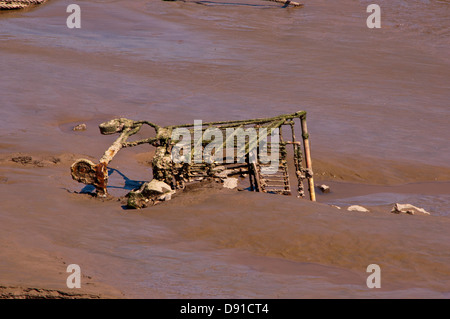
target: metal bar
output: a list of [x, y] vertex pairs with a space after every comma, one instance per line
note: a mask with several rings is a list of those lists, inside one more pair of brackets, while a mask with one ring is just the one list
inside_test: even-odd
[[[306, 167], [312, 174], [312, 163], [310, 151], [309, 136], [307, 128], [306, 117], [304, 114], [301, 118], [302, 135], [304, 147], [305, 157]], [[316, 201], [315, 191], [314, 186], [314, 181], [312, 176], [309, 176], [308, 179], [309, 190], [310, 196], [311, 201]]]

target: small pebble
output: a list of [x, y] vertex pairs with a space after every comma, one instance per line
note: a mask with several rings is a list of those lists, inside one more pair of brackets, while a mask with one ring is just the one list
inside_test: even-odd
[[75, 125], [77, 126], [73, 127], [73, 131], [85, 131], [87, 128], [86, 124], [82, 123], [84, 124]]

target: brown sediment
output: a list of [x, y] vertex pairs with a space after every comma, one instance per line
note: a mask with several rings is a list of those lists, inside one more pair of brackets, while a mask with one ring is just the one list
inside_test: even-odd
[[53, 289], [38, 288], [32, 287], [8, 286], [0, 286], [0, 299], [104, 299], [108, 297], [98, 294], [99, 295], [89, 294], [79, 294], [72, 292], [65, 291]]
[[[328, 283], [328, 295], [335, 295], [334, 285], [364, 285], [365, 266], [379, 261], [384, 271], [384, 286], [387, 292], [408, 288], [410, 278], [415, 278], [416, 285], [439, 293], [444, 290], [446, 277], [449, 271], [441, 254], [447, 250], [445, 236], [439, 229], [446, 227], [448, 218], [433, 215], [428, 217], [395, 215], [390, 213], [390, 207], [370, 207], [371, 213], [346, 212], [320, 203], [314, 203], [296, 198], [244, 191], [240, 192], [225, 189], [219, 184], [205, 182], [189, 185], [177, 195], [177, 199], [136, 213], [124, 212], [116, 202], [122, 200], [120, 194], [102, 199], [70, 193], [64, 189], [77, 191], [80, 187], [67, 176], [67, 166], [77, 154], [51, 154], [25, 153], [33, 158], [56, 157], [62, 159], [60, 163], [42, 167], [24, 165], [7, 160], [0, 162], [0, 172], [16, 181], [12, 184], [0, 184], [5, 197], [2, 223], [0, 227], [3, 261], [0, 278], [4, 298], [96, 298], [111, 294], [112, 289], [102, 285], [108, 284], [125, 292], [112, 294], [119, 297], [187, 296], [188, 287], [181, 291], [169, 285], [156, 275], [164, 265], [168, 274], [182, 271], [173, 264], [152, 254], [142, 259], [153, 269], [130, 271], [142, 262], [132, 265], [125, 259], [116, 259], [116, 247], [128, 242], [127, 247], [135, 251], [149, 247], [170, 255], [173, 248], [180, 252], [173, 257], [189, 252], [203, 262], [203, 267], [217, 263], [219, 277], [203, 277], [206, 286], [213, 278], [220, 281], [218, 285], [231, 290], [231, 273], [247, 283], [238, 267], [249, 267], [253, 275], [259, 274], [271, 282], [276, 282], [287, 276], [291, 283], [280, 296], [300, 296], [301, 283], [292, 286], [292, 281], [303, 276], [323, 276]], [[84, 285], [80, 292], [64, 289], [68, 261], [80, 264], [82, 271], [92, 277], [88, 282], [99, 285], [96, 292], [83, 290], [93, 285]], [[123, 167], [122, 173], [141, 177], [147, 166], [126, 156], [117, 158], [112, 167]], [[140, 281], [158, 283], [157, 287], [141, 289], [134, 284], [126, 284], [132, 277]], [[199, 264], [185, 263], [182, 273], [187, 278], [197, 273]], [[249, 283], [233, 296], [252, 296], [249, 287], [259, 283]], [[201, 292], [190, 292], [189, 296], [211, 296], [205, 286]], [[21, 201], [17, 189], [27, 188], [27, 201]], [[135, 157], [145, 162], [149, 153], [133, 153]], [[262, 289], [260, 296], [277, 297], [270, 290]], [[219, 267], [222, 262], [228, 264], [229, 272]], [[217, 257], [204, 257], [212, 251], [216, 252]], [[20, 170], [22, 178], [18, 180], [14, 170]], [[14, 157], [18, 153], [3, 155], [6, 159]], [[325, 292], [317, 292], [318, 296], [326, 296]], [[333, 185], [333, 191], [338, 190], [339, 185]], [[382, 185], [372, 191], [383, 190]], [[426, 259], [420, 251], [427, 251]], [[438, 266], [439, 270], [428, 271]], [[115, 181], [112, 186], [121, 185]], [[23, 237], [23, 231], [30, 235]]]
[[314, 169], [315, 177], [318, 181], [329, 180], [348, 182], [363, 183], [379, 185], [394, 185], [417, 182], [450, 181], [450, 168], [445, 166], [429, 165], [425, 165], [420, 163], [408, 162], [400, 160], [375, 158], [362, 155], [354, 155], [356, 156], [320, 153], [314, 159]]
[[[298, 263], [298, 274], [318, 274], [314, 271], [303, 269], [306, 262], [323, 267], [329, 266], [331, 272], [335, 272], [334, 280], [339, 280], [340, 274], [342, 282], [364, 284], [364, 270], [371, 263], [380, 263], [386, 271], [383, 276], [386, 289], [395, 289], [404, 286], [411, 278], [415, 278], [419, 287], [430, 279], [425, 270], [430, 267], [437, 270], [433, 275], [445, 281], [440, 283], [434, 282], [432, 286], [444, 293], [450, 269], [442, 263], [446, 258], [442, 254], [449, 244], [441, 240], [447, 236], [440, 232], [448, 225], [448, 219], [429, 219], [416, 216], [416, 220], [401, 218], [379, 209], [371, 213], [343, 212], [325, 205], [283, 197], [283, 205], [271, 195], [252, 193], [245, 194], [241, 192], [234, 195], [226, 190], [209, 190], [194, 194], [180, 194], [178, 200], [143, 212], [155, 222], [162, 223], [183, 237], [185, 241], [203, 241], [213, 244], [214, 250], [228, 249], [234, 252], [228, 257], [239, 263], [243, 262], [238, 256], [243, 253], [252, 265], [252, 256], [261, 262], [260, 268], [266, 268], [277, 272], [269, 263], [263, 263], [264, 257], [270, 257], [287, 267], [289, 262]], [[443, 223], [438, 231], [439, 236], [427, 231], [439, 220]], [[245, 203], [245, 211], [236, 208]], [[441, 260], [433, 258], [428, 256], [443, 256]], [[209, 210], [207, 206], [213, 206], [214, 210]], [[421, 240], [413, 240], [417, 235]], [[431, 255], [423, 255], [425, 250]]]
[[67, 287], [66, 280], [71, 273], [67, 272], [67, 268], [70, 263], [64, 258], [60, 254], [57, 250], [48, 251], [43, 247], [34, 246], [33, 244], [24, 244], [23, 239], [16, 238], [14, 231], [2, 229], [2, 231], [11, 235], [7, 238], [0, 236], [0, 241], [2, 248], [2, 262], [0, 266], [0, 299], [87, 299], [122, 298], [125, 296], [117, 289], [100, 282], [86, 270], [82, 268], [80, 276], [81, 288], [76, 288], [72, 289]]
[[[175, 5], [160, 1], [115, 1], [108, 3], [85, 2], [83, 36], [75, 35], [60, 24], [61, 8], [56, 1], [25, 14], [1, 14], [3, 74], [7, 78], [2, 93], [0, 176], [1, 209], [0, 238], [0, 286], [17, 288], [20, 297], [30, 288], [44, 289], [43, 295], [65, 291], [66, 264], [79, 263], [86, 282], [78, 293], [92, 296], [112, 294], [115, 287], [128, 296], [145, 297], [304, 298], [449, 297], [449, 217], [448, 116], [448, 55], [448, 5], [441, 1], [385, 1], [382, 29], [370, 30], [365, 26], [366, 6], [356, 1], [310, 1], [302, 10], [269, 10], [258, 0], [249, 0], [250, 6], [221, 6]], [[73, 193], [93, 191], [71, 180], [67, 167], [81, 156], [96, 162], [115, 138], [98, 135], [98, 124], [114, 117], [145, 118], [166, 125], [202, 120], [254, 118], [292, 112], [300, 108], [308, 111], [315, 182], [325, 181], [331, 188], [330, 194], [317, 193], [318, 204], [292, 197], [234, 191], [202, 185], [179, 194], [177, 200], [139, 211], [125, 211], [117, 199], [153, 176], [149, 164], [153, 150], [144, 144], [118, 153], [110, 167], [110, 198], [101, 199]], [[323, 203], [350, 197], [358, 198], [379, 194], [384, 204], [365, 205], [371, 213], [349, 212]], [[425, 208], [432, 216], [400, 215], [389, 213], [397, 200], [394, 195], [408, 195], [414, 205]], [[382, 271], [382, 289], [368, 289], [365, 283], [367, 264], [378, 263]], [[87, 123], [87, 131], [75, 132], [71, 130], [78, 123]], [[87, 291], [93, 284], [99, 284], [97, 291]], [[62, 160], [54, 164], [52, 157]]]
[[67, 165], [68, 163], [72, 163], [75, 158], [80, 155], [70, 153], [54, 154], [47, 152], [15, 152], [11, 153], [4, 153], [0, 155], [0, 166], [7, 167], [15, 167], [18, 165], [25, 167], [50, 167], [62, 165]]
[[[285, 7], [291, 6], [296, 7], [301, 7], [305, 5], [301, 3], [289, 0], [263, 0], [273, 2], [280, 3], [285, 5]], [[214, 2], [206, 1], [197, 1], [193, 0], [192, 2], [199, 4], [205, 5], [208, 4], [214, 4]], [[165, 1], [178, 1], [176, 0], [162, 0]], [[184, 2], [188, 2], [189, 1], [183, 0], [180, 1]], [[236, 4], [240, 4], [238, 3], [233, 3]]]

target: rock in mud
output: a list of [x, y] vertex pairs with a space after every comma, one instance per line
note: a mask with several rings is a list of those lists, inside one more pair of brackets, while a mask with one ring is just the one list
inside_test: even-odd
[[28, 164], [32, 162], [32, 157], [30, 156], [19, 156], [17, 157], [13, 157], [11, 160], [14, 162], [24, 164]]
[[86, 124], [82, 123], [84, 124], [75, 125], [77, 126], [73, 127], [73, 131], [85, 131], [87, 128]]
[[417, 207], [413, 205], [409, 204], [402, 204], [396, 203], [393, 208], [391, 212], [396, 214], [405, 213], [411, 215], [419, 214], [422, 215], [430, 215], [430, 213], [425, 210], [425, 209]]
[[238, 180], [237, 178], [229, 177], [230, 178], [226, 178], [223, 183], [223, 187], [226, 188], [230, 189], [234, 189], [238, 187]]
[[172, 191], [171, 187], [167, 184], [154, 178], [151, 182], [145, 183], [141, 186], [139, 190], [132, 191], [127, 195], [128, 197], [127, 205], [128, 207], [137, 209], [144, 208], [151, 205], [155, 205], [157, 202], [170, 200], [175, 191]]
[[330, 187], [327, 185], [323, 184], [318, 187], [322, 192], [323, 193], [330, 193]]
[[362, 206], [358, 205], [353, 205], [349, 207], [346, 209], [349, 211], [368, 212], [369, 212], [369, 210]]
[[172, 191], [171, 187], [167, 184], [161, 181], [160, 181], [153, 179], [153, 180], [146, 184], [146, 191], [148, 191], [150, 193], [156, 193], [161, 194]]

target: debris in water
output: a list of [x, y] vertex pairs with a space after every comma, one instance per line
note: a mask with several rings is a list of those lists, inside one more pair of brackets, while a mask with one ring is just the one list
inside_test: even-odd
[[369, 210], [362, 206], [358, 205], [353, 205], [349, 207], [346, 209], [349, 211], [368, 212], [369, 212]]
[[238, 187], [238, 179], [233, 177], [229, 177], [225, 179], [223, 183], [223, 187], [226, 188], [230, 189], [234, 189]]
[[405, 213], [410, 215], [414, 215], [418, 213], [424, 215], [430, 215], [430, 213], [425, 210], [425, 209], [417, 207], [413, 205], [409, 204], [402, 204], [396, 203], [393, 208], [391, 212], [396, 214]]
[[330, 187], [324, 184], [323, 184], [318, 187], [322, 192], [323, 193], [330, 193]]
[[[297, 180], [297, 192], [299, 197], [305, 197], [303, 181], [307, 179], [310, 200], [315, 201], [314, 185], [308, 133], [306, 122], [306, 111], [299, 112], [268, 118], [245, 120], [176, 125], [163, 127], [147, 121], [135, 121], [123, 118], [115, 119], [99, 125], [101, 134], [107, 135], [119, 133], [119, 137], [105, 152], [97, 165], [86, 159], [79, 159], [70, 167], [73, 180], [96, 187], [96, 196], [105, 197], [107, 193], [108, 172], [107, 167], [117, 153], [123, 148], [146, 144], [157, 147], [152, 162], [153, 180], [142, 185], [139, 189], [132, 191], [128, 194], [128, 207], [139, 208], [155, 204], [161, 194], [155, 187], [166, 192], [184, 189], [185, 184], [201, 180], [206, 178], [224, 182], [226, 187], [237, 188], [236, 182], [231, 179], [235, 176], [248, 177], [251, 191], [289, 195], [291, 194], [287, 161], [288, 147], [292, 148], [294, 167]], [[139, 132], [143, 125], [148, 125], [156, 131], [155, 137], [130, 142], [127, 138]], [[302, 141], [296, 139], [294, 127], [296, 123], [300, 124]], [[290, 138], [285, 140], [286, 132], [281, 131], [286, 127]], [[177, 151], [180, 156], [175, 161], [173, 156]], [[226, 139], [215, 139], [222, 134]], [[214, 139], [209, 135], [214, 131]], [[195, 159], [200, 153], [200, 161]], [[238, 139], [237, 146], [234, 139]], [[183, 135], [177, 134], [183, 131]], [[243, 140], [239, 140], [243, 135]]]
[[87, 128], [86, 124], [82, 123], [83, 124], [76, 125], [74, 128], [73, 126], [73, 131], [85, 131]]
[[166, 201], [171, 200], [172, 195], [176, 193], [174, 192], [168, 184], [164, 183], [164, 182], [153, 179], [151, 182], [145, 183], [137, 190], [131, 192], [127, 195], [128, 199], [127, 206], [133, 208], [143, 208], [151, 205], [155, 205], [159, 201]]

